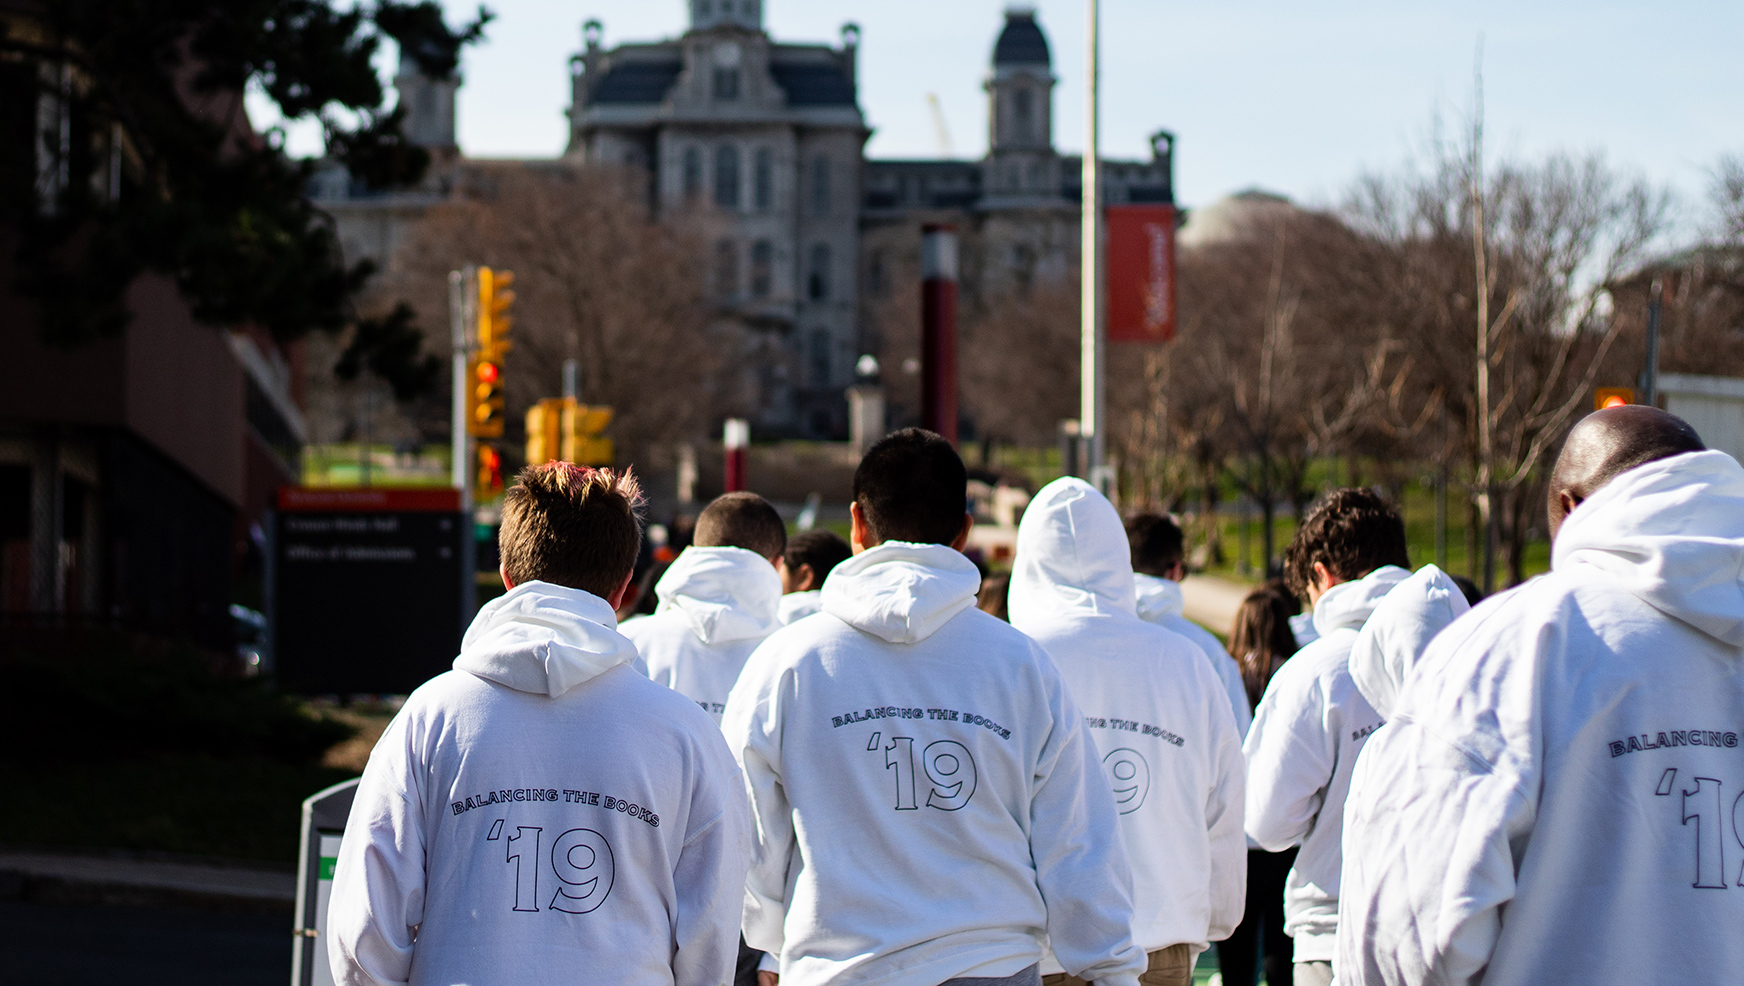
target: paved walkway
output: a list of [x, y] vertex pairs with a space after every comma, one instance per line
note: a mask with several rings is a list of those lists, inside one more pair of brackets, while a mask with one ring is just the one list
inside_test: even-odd
[[61, 855], [43, 852], [0, 850], [0, 898], [66, 903], [109, 903], [205, 907], [261, 913], [284, 913], [288, 918], [296, 897], [295, 877], [289, 872], [225, 865], [112, 856]]
[[1213, 575], [1194, 574], [1182, 582], [1184, 616], [1224, 637], [1229, 633], [1241, 603], [1253, 587], [1249, 585]]

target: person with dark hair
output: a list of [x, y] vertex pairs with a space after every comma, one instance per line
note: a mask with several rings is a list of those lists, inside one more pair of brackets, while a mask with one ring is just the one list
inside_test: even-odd
[[[1254, 986], [1262, 969], [1267, 983], [1289, 983], [1292, 978], [1292, 940], [1285, 930], [1284, 897], [1286, 878], [1297, 854], [1294, 848], [1273, 852], [1251, 848], [1247, 852], [1247, 880], [1244, 917], [1229, 937], [1217, 945], [1218, 965], [1225, 985]], [[1250, 708], [1257, 707], [1273, 675], [1298, 649], [1289, 621], [1301, 607], [1283, 584], [1274, 581], [1250, 592], [1239, 606], [1230, 633], [1230, 651], [1238, 657]]]
[[504, 497], [500, 543], [505, 594], [483, 606], [465, 635], [455, 667], [413, 691], [375, 747], [360, 780], [336, 863], [324, 938], [334, 981], [345, 986], [397, 983], [594, 983], [609, 968], [617, 981], [716, 986], [732, 975], [748, 854], [748, 817], [744, 787], [719, 731], [695, 705], [627, 668], [636, 648], [616, 630], [613, 610], [628, 587], [639, 546], [640, 491], [633, 476], [554, 462], [525, 469]]
[[1398, 512], [1371, 489], [1347, 488], [1330, 491], [1308, 511], [1285, 553], [1286, 574], [1292, 589], [1310, 600], [1319, 637], [1276, 670], [1261, 700], [1245, 745], [1248, 773], [1246, 832], [1259, 847], [1272, 851], [1300, 846], [1286, 883], [1286, 930], [1294, 940], [1295, 986], [1327, 986], [1331, 981], [1338, 913], [1343, 807], [1355, 761], [1369, 735], [1383, 723], [1350, 678], [1349, 656], [1362, 626], [1391, 587], [1410, 576], [1404, 528]]
[[1740, 771], [1738, 717], [1744, 706], [1744, 469], [1729, 454], [1708, 450], [1687, 423], [1657, 408], [1634, 405], [1594, 412], [1572, 428], [1548, 481], [1552, 571], [1485, 601], [1434, 639], [1363, 758], [1360, 789], [1349, 805], [1338, 977], [1353, 985], [1722, 982], [1744, 967], [1744, 892], [1739, 890]]
[[1451, 573], [1449, 576], [1465, 597], [1469, 606], [1474, 607], [1485, 598], [1485, 594], [1471, 578]]
[[659, 602], [653, 615], [628, 621], [620, 628], [641, 653], [638, 667], [653, 680], [687, 696], [719, 720], [728, 695], [750, 653], [779, 626], [778, 611], [783, 586], [777, 569], [787, 545], [786, 526], [773, 506], [755, 493], [732, 491], [711, 502], [698, 516], [692, 544], [684, 549], [660, 577], [654, 588]]
[[1223, 685], [1240, 733], [1244, 736], [1251, 725], [1252, 709], [1246, 698], [1241, 673], [1236, 661], [1213, 634], [1185, 617], [1181, 583], [1187, 575], [1184, 550], [1184, 534], [1170, 517], [1146, 513], [1129, 519], [1125, 525], [1134, 575], [1137, 611], [1140, 618], [1164, 627], [1192, 641], [1203, 651]]
[[1010, 623], [1010, 618], [1008, 598], [1012, 575], [1008, 572], [994, 571], [983, 576], [976, 600], [977, 608]]
[[[1185, 638], [1137, 617], [1129, 548], [1119, 513], [1103, 494], [1081, 479], [1068, 477], [1049, 483], [1036, 494], [1019, 524], [1011, 589], [1012, 623], [1049, 651], [1084, 714], [1120, 811], [1120, 827], [1132, 867], [1135, 942], [1150, 955], [1145, 986], [1190, 986], [1196, 955], [1231, 933], [1242, 917], [1247, 856], [1242, 820], [1244, 768], [1236, 722], [1222, 700], [1223, 686], [1198, 647]], [[1045, 986], [1065, 985], [1066, 976], [1044, 978]], [[1061, 971], [1051, 960], [1044, 973]]]
[[974, 606], [981, 573], [961, 552], [970, 530], [964, 465], [949, 442], [933, 432], [907, 428], [872, 446], [855, 472], [850, 539], [856, 555], [834, 569], [823, 588], [823, 612], [776, 631], [751, 657], [729, 699], [723, 729], [743, 769], [752, 802], [755, 861], [746, 885], [744, 935], [750, 945], [778, 956], [780, 980], [790, 986], [833, 983], [992, 984], [1038, 986], [1044, 935], [1066, 971], [1109, 986], [1135, 986], [1147, 958], [1133, 940], [1132, 878], [1118, 828], [1115, 804], [1093, 743], [1053, 660], [1030, 638]]
[[851, 556], [851, 547], [840, 537], [829, 530], [813, 530], [797, 534], [788, 540], [787, 547], [777, 567], [784, 588], [778, 614], [781, 624], [785, 625], [820, 611], [822, 587], [829, 574], [838, 564]]

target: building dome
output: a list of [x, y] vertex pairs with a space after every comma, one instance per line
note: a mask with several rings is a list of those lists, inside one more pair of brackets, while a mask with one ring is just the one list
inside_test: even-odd
[[1007, 66], [1050, 66], [1051, 60], [1047, 38], [1036, 22], [1035, 10], [1029, 8], [1013, 7], [1006, 10], [1006, 23], [996, 42], [992, 61], [995, 68]]

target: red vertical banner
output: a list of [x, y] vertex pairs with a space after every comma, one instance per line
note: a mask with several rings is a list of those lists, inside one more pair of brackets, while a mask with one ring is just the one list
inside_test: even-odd
[[1106, 207], [1105, 297], [1106, 337], [1109, 342], [1166, 342], [1173, 338], [1176, 328], [1176, 298], [1175, 253], [1176, 211], [1174, 205], [1128, 205]]
[[723, 444], [725, 453], [724, 486], [726, 492], [736, 492], [748, 489], [748, 463], [749, 425], [745, 419], [731, 418], [725, 421], [723, 428]]
[[955, 226], [941, 224], [928, 224], [923, 227], [922, 248], [922, 319], [921, 350], [922, 426], [939, 434], [954, 444], [957, 440], [958, 402], [957, 347], [958, 243]]

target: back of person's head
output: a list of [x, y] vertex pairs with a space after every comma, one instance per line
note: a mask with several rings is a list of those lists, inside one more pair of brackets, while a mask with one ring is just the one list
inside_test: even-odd
[[1230, 636], [1229, 650], [1237, 659], [1251, 706], [1256, 707], [1272, 675], [1280, 664], [1297, 650], [1297, 643], [1288, 622], [1298, 608], [1293, 596], [1268, 584], [1249, 593], [1238, 608]]
[[588, 468], [559, 461], [526, 467], [504, 495], [499, 544], [504, 573], [515, 586], [535, 580], [588, 592], [603, 598], [610, 597], [633, 571], [640, 545], [640, 521], [645, 499], [632, 472]]
[[1301, 600], [1292, 590], [1287, 580], [1280, 578], [1271, 578], [1262, 587], [1276, 593], [1285, 602], [1289, 616], [1298, 615], [1301, 611]]
[[1340, 580], [1356, 580], [1386, 565], [1409, 568], [1405, 531], [1399, 512], [1376, 492], [1366, 488], [1338, 488], [1326, 494], [1308, 511], [1285, 553], [1286, 576], [1293, 592], [1305, 597], [1314, 579], [1314, 564], [1323, 564], [1331, 575]]
[[1449, 573], [1449, 577], [1460, 590], [1470, 606], [1475, 606], [1485, 598], [1483, 591], [1473, 580], [1464, 576]]
[[854, 501], [860, 508], [869, 537], [864, 548], [888, 541], [950, 545], [963, 530], [967, 506], [967, 473], [962, 461], [950, 443], [938, 434], [917, 427], [896, 431], [873, 445], [856, 469], [853, 484]]
[[811, 588], [820, 588], [830, 572], [837, 565], [851, 556], [851, 548], [841, 537], [828, 530], [812, 530], [797, 534], [788, 540], [783, 557], [784, 566], [789, 572], [798, 574], [804, 567], [809, 567], [811, 575]]
[[759, 495], [748, 492], [731, 492], [718, 497], [703, 510], [697, 519], [692, 543], [698, 547], [735, 547], [750, 551], [771, 560], [782, 556], [787, 544], [786, 528], [778, 513], [771, 504]]
[[1141, 514], [1128, 519], [1125, 524], [1131, 555], [1132, 566], [1135, 573], [1165, 578], [1184, 560], [1184, 535], [1179, 526], [1168, 516], [1153, 514]]

